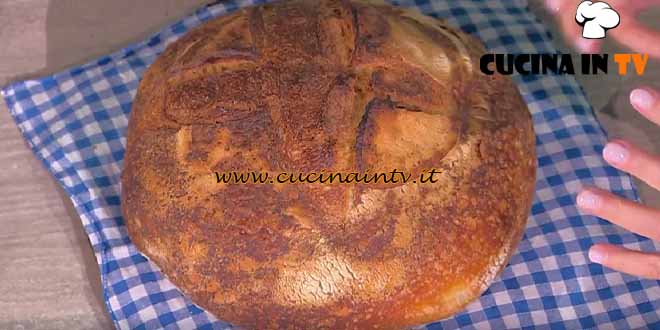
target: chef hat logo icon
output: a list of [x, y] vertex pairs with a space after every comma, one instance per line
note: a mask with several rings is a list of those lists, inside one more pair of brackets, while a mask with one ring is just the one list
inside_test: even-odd
[[605, 38], [607, 30], [612, 29], [618, 26], [620, 22], [620, 16], [609, 4], [602, 2], [583, 1], [578, 5], [576, 16], [576, 20], [579, 25], [583, 27], [583, 32], [582, 36], [587, 39], [600, 39]]

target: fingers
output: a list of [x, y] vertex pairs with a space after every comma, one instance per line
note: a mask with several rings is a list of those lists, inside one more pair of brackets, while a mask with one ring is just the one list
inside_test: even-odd
[[567, 42], [576, 48], [580, 53], [597, 53], [600, 49], [600, 40], [586, 39], [582, 38], [582, 27], [577, 24], [575, 18], [576, 9], [578, 4], [574, 1], [570, 0], [546, 0], [545, 5], [548, 10], [554, 14], [557, 18], [565, 38]]
[[611, 31], [612, 35], [617, 42], [635, 52], [647, 54], [651, 57], [660, 58], [660, 31], [656, 31], [641, 24], [633, 18], [628, 20], [622, 20], [621, 26]]
[[610, 0], [606, 2], [614, 9], [623, 17], [633, 17], [641, 11], [652, 7], [660, 5], [660, 0], [646, 0], [642, 1], [634, 0]]
[[605, 219], [628, 230], [655, 240], [660, 240], [660, 211], [651, 208], [625, 199], [608, 192], [594, 188], [588, 188], [579, 193], [577, 199], [577, 205], [581, 210]]
[[[640, 23], [637, 18], [640, 12], [650, 7], [656, 6], [660, 5], [660, 0], [633, 1], [629, 0], [610, 0], [610, 4], [621, 15], [621, 23], [617, 28], [613, 29], [609, 32], [616, 41], [625, 47], [639, 53], [649, 54], [651, 57], [660, 58], [660, 32], [646, 26]], [[582, 38], [582, 27], [576, 24], [575, 18], [576, 8], [580, 1], [568, 0], [545, 0], [544, 2], [547, 9], [557, 17], [562, 30], [567, 41], [574, 46], [582, 53], [595, 53], [600, 51], [602, 40], [588, 39]]]
[[603, 157], [612, 166], [629, 173], [637, 177], [656, 189], [660, 190], [660, 157], [648, 153], [623, 140], [614, 140], [607, 144], [603, 150]]
[[[660, 240], [660, 211], [652, 209], [640, 204], [635, 203], [599, 189], [590, 188], [582, 191], [577, 198], [577, 204], [583, 210], [600, 217], [606, 219], [631, 231], [655, 240]], [[612, 269], [634, 275], [656, 279], [660, 279], [660, 254], [654, 253], [645, 253], [607, 244], [596, 244], [589, 250], [589, 257], [592, 262], [599, 263]]]
[[642, 10], [645, 10], [651, 7], [658, 6], [660, 6], [660, 0], [653, 0], [637, 1], [627, 0], [626, 4], [625, 5], [629, 7], [631, 11], [636, 12], [636, 13]]
[[616, 28], [608, 32], [617, 42], [635, 52], [648, 54], [652, 57], [656, 58], [660, 58], [660, 31], [657, 31], [639, 22], [638, 17], [641, 12], [651, 7], [660, 6], [660, 0], [630, 1], [632, 0], [610, 0], [609, 4], [618, 11], [621, 17], [621, 24]]
[[607, 244], [597, 244], [592, 246], [589, 252], [589, 257], [592, 262], [598, 263], [615, 270], [642, 277], [654, 279], [660, 279], [660, 255], [656, 253], [645, 253]]
[[630, 101], [634, 108], [644, 116], [650, 120], [660, 126], [660, 93], [652, 88], [644, 87], [633, 90], [630, 95]]

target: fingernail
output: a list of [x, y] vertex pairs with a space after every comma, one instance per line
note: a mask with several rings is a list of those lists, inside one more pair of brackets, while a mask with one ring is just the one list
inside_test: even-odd
[[624, 164], [628, 160], [629, 156], [629, 152], [626, 147], [619, 143], [615, 142], [609, 142], [603, 150], [603, 156], [609, 163], [616, 164]]
[[577, 203], [579, 207], [584, 209], [591, 210], [595, 210], [599, 208], [601, 204], [601, 198], [594, 193], [588, 190], [582, 190], [577, 197]]
[[656, 101], [654, 96], [648, 91], [644, 89], [636, 89], [631, 92], [630, 97], [631, 104], [639, 111], [651, 111]]
[[552, 12], [556, 13], [557, 12], [558, 12], [560, 8], [561, 0], [546, 0], [545, 3], [546, 8]]
[[597, 42], [596, 42], [592, 40], [580, 38], [575, 43], [575, 45], [577, 49], [580, 53], [595, 53], [597, 50]]
[[599, 251], [599, 249], [592, 247], [589, 251], [588, 255], [590, 260], [595, 263], [597, 263], [601, 264], [605, 262], [607, 257], [607, 256], [603, 251]]

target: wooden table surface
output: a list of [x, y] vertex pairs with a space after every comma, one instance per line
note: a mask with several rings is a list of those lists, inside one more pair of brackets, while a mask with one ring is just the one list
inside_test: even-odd
[[[0, 329], [113, 329], [101, 295], [99, 271], [88, 240], [78, 217], [63, 191], [31, 152], [11, 118], [4, 102], [0, 102]], [[83, 0], [0, 0], [0, 85], [22, 78], [36, 77], [82, 63], [141, 39], [210, 1], [198, 0]]]
[[[62, 190], [30, 151], [11, 118], [4, 103], [0, 101], [0, 329], [112, 329], [101, 295], [98, 267], [77, 215]], [[84, 0], [0, 0], [0, 85], [23, 78], [36, 77], [76, 65], [139, 40], [187, 14], [209, 0]], [[660, 152], [660, 130], [648, 124], [626, 104], [626, 91], [641, 81], [657, 81], [660, 76], [660, 65], [656, 62], [649, 65], [652, 72], [643, 78], [631, 78], [624, 81], [614, 75], [605, 78], [579, 77], [583, 84], [603, 123], [615, 136], [625, 136], [646, 147]], [[643, 198], [653, 205], [660, 206], [660, 195], [647, 187], [641, 187]], [[610, 43], [608, 51], [615, 52], [618, 48]], [[541, 0], [531, 0], [536, 9]]]

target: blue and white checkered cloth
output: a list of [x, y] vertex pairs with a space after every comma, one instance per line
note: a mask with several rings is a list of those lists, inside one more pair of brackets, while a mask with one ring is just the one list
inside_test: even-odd
[[[592, 216], [581, 216], [574, 203], [576, 193], [583, 185], [595, 185], [632, 199], [638, 199], [630, 177], [606, 165], [599, 155], [607, 138], [578, 84], [572, 76], [514, 76], [515, 80], [533, 116], [539, 167], [535, 199], [523, 240], [504, 272], [481, 297], [456, 316], [425, 326], [429, 329], [660, 329], [660, 287], [656, 281], [644, 280], [609, 270], [588, 261], [587, 250], [595, 242], [607, 242], [650, 251], [658, 251], [658, 245]], [[23, 81], [5, 87], [2, 92], [12, 114], [33, 151], [66, 190], [80, 215], [100, 266], [106, 305], [116, 326], [122, 329], [231, 329], [230, 325], [217, 319], [192, 303], [149, 261], [131, 244], [121, 216], [119, 190], [128, 114], [141, 76], [146, 68], [167, 45], [195, 26], [212, 18], [255, 3], [250, 1], [222, 2], [200, 9], [193, 15], [164, 29], [149, 39], [82, 66], [39, 79]], [[404, 0], [395, 4], [414, 7], [429, 15], [442, 18], [483, 40], [491, 51], [501, 53], [556, 53], [550, 35], [528, 10], [526, 0], [489, 1], [483, 0], [454, 0], [450, 1]]]

